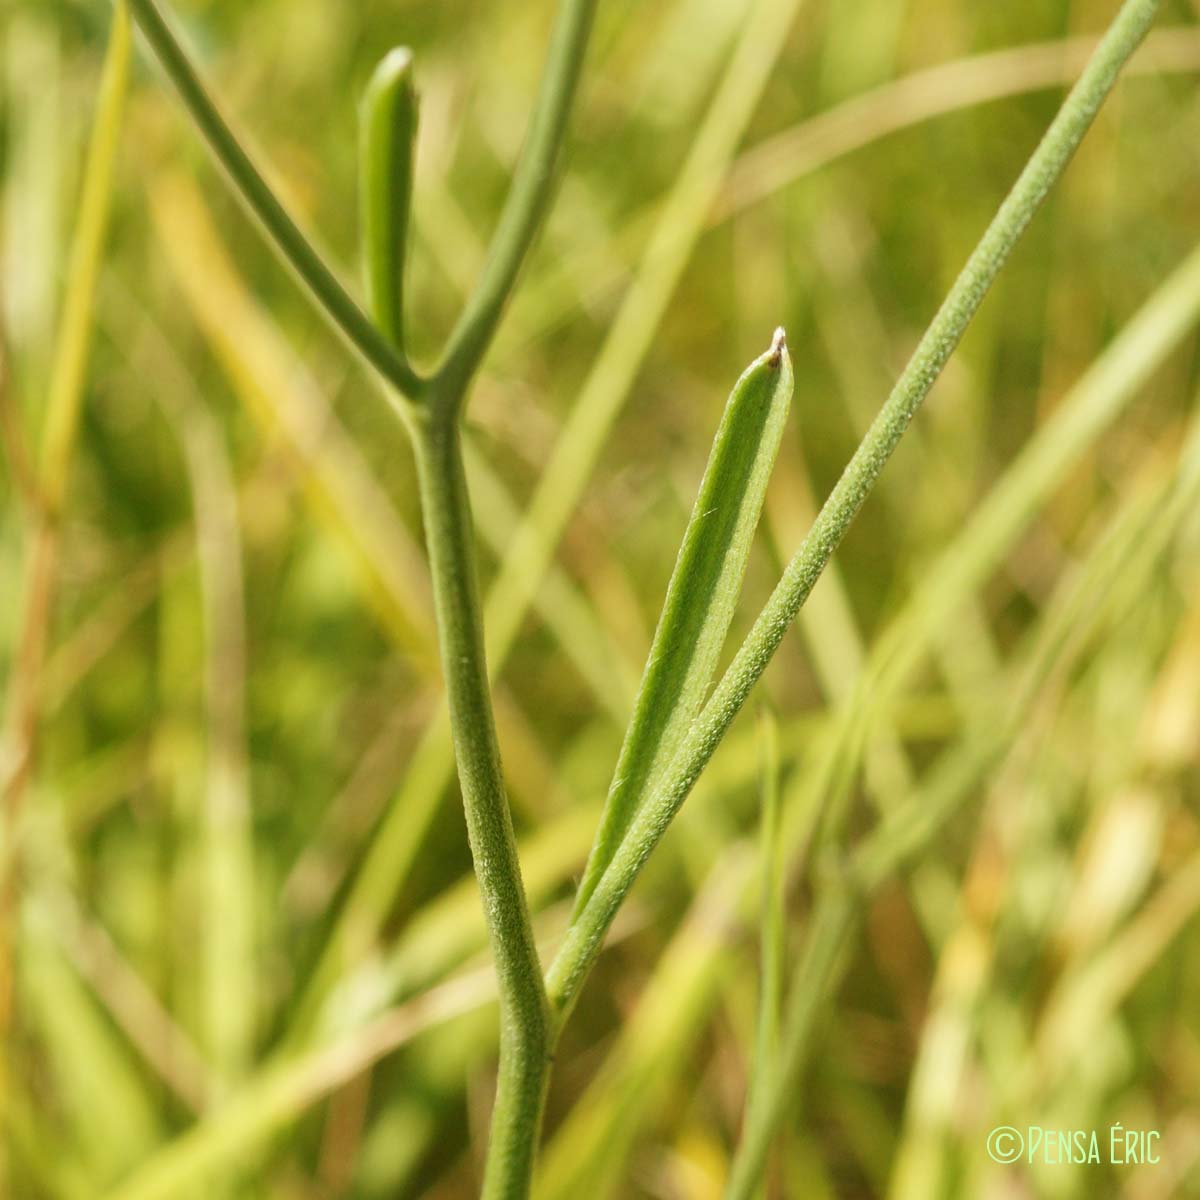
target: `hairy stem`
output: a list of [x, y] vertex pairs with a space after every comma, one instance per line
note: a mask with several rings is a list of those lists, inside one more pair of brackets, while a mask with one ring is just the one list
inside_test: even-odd
[[259, 223], [270, 242], [306, 288], [319, 309], [353, 349], [399, 393], [415, 400], [422, 394], [425, 384], [346, 290], [282, 204], [213, 101], [183, 47], [155, 0], [128, 0], [138, 24], [212, 152], [226, 172], [244, 206]]
[[547, 978], [553, 1008], [563, 1016], [569, 1011], [613, 918], [644, 865], [765, 668], [957, 344], [1018, 239], [1077, 148], [1122, 68], [1147, 32], [1162, 0], [1127, 0], [940, 307], [885, 404], [826, 501], [753, 628], [684, 741], [661, 788], [641, 809], [588, 903], [573, 922]]
[[501, 1017], [499, 1072], [483, 1192], [489, 1199], [527, 1196], [548, 1075], [553, 1029], [528, 911], [501, 769], [488, 683], [473, 550], [472, 525], [457, 421], [432, 415], [421, 424], [417, 439], [418, 472], [454, 747], [470, 843], [497, 970]]
[[482, 619], [472, 544], [473, 525], [462, 457], [459, 420], [471, 379], [489, 345], [525, 257], [547, 213], [557, 163], [592, 24], [596, 0], [563, 0], [522, 154], [481, 277], [451, 335], [416, 432], [418, 471], [453, 743], [473, 859], [497, 970], [501, 1017], [499, 1065], [482, 1193], [486, 1200], [518, 1200], [529, 1195], [556, 1032], [536, 950], [501, 771], [484, 647]]

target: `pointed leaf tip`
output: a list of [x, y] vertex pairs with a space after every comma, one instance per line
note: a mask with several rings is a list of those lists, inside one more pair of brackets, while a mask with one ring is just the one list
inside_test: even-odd
[[414, 58], [411, 48], [399, 45], [388, 52], [377, 67], [373, 77], [373, 82], [380, 82], [391, 81], [406, 73], [411, 74]]
[[676, 562], [636, 702], [587, 867], [576, 898], [576, 913], [586, 903], [642, 804], [665, 773], [706, 696], [735, 611], [767, 485], [781, 441], [792, 391], [792, 374], [781, 329], [768, 350], [755, 359], [737, 381], [725, 409]]

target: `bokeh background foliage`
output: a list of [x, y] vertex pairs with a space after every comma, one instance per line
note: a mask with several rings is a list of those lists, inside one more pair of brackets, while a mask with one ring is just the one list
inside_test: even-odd
[[[837, 881], [838, 846], [860, 842], [880, 812], [926, 799], [940, 822], [912, 833], [916, 855], [863, 904], [793, 1115], [771, 1163], [772, 1195], [1178, 1196], [1200, 1189], [1200, 878], [1197, 344], [1200, 200], [1197, 7], [1175, 0], [1026, 237], [762, 684], [763, 717], [742, 717], [637, 888], [564, 1036], [550, 1100], [540, 1196], [717, 1196], [741, 1118], [755, 1025], [762, 725], [775, 730], [788, 862], [786, 962], [798, 959], [811, 912]], [[495, 1053], [492, 987], [458, 802], [449, 783], [410, 455], [394, 419], [230, 201], [173, 101], [140, 59], [125, 118], [78, 452], [72, 465], [35, 772], [23, 823], [16, 1005], [2, 1136], [13, 1196], [468, 1196], [475, 1187]], [[691, 0], [649, 5], [604, 3], [556, 208], [475, 393], [469, 438], [485, 584], [500, 577], [492, 633], [501, 742], [539, 934], [551, 948], [564, 922], [687, 513], [729, 384], [783, 323], [796, 367], [796, 396], [745, 595], [743, 629], [1045, 124], [1113, 5]], [[408, 324], [417, 358], [444, 334], [478, 268], [525, 122], [552, 4], [254, 2], [177, 5], [212, 78], [334, 260], [354, 271], [356, 101], [375, 62], [399, 41], [415, 48], [422, 103]], [[12, 676], [26, 548], [19, 462], [37, 441], [109, 11], [105, 4], [8, 0], [0, 11], [5, 467], [0, 525], [2, 661]], [[983, 1148], [992, 1125], [1103, 1128], [1115, 1123], [1163, 1132], [1158, 1167], [996, 1167]], [[837, 817], [813, 856], [806, 816], [831, 796]]]

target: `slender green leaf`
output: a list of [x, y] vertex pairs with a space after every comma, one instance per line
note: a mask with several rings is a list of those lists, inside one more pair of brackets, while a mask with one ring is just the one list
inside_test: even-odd
[[785, 859], [780, 810], [780, 760], [778, 720], [773, 712], [764, 709], [761, 719], [762, 761], [762, 805], [760, 817], [760, 867], [762, 892], [760, 926], [760, 987], [753, 1063], [746, 1103], [747, 1123], [766, 1101], [771, 1074], [778, 1053], [784, 989], [785, 929]]
[[29, 1021], [28, 1034], [44, 1057], [46, 1075], [62, 1098], [63, 1116], [75, 1156], [83, 1160], [98, 1190], [142, 1161], [162, 1138], [163, 1131], [153, 1092], [139, 1070], [126, 1042], [120, 1037], [59, 952], [44, 926], [50, 915], [32, 904], [22, 917], [20, 1001]]
[[111, 31], [79, 201], [52, 376], [50, 380], [42, 440], [41, 484], [44, 503], [56, 516], [63, 503], [76, 442], [92, 337], [95, 294], [104, 252], [125, 99], [128, 86], [131, 34], [128, 8], [122, 3], [114, 7]]
[[777, 331], [770, 349], [752, 363], [735, 385], [725, 409], [678, 556], [602, 818], [576, 902], [578, 911], [587, 901], [648, 790], [669, 765], [709, 689], [732, 618], [789, 407], [794, 379], [782, 329]]
[[387, 54], [374, 72], [363, 97], [360, 140], [360, 209], [363, 258], [370, 313], [383, 333], [399, 348], [403, 349], [403, 291], [406, 248], [413, 187], [413, 169], [418, 107], [412, 76], [413, 55], [407, 48], [396, 48]]

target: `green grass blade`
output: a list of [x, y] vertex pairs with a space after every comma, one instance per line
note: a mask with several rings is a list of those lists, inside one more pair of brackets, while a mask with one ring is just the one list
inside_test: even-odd
[[759, 1000], [752, 1072], [746, 1101], [747, 1119], [765, 1102], [766, 1090], [778, 1050], [784, 986], [784, 964], [786, 950], [785, 875], [784, 843], [781, 834], [780, 790], [780, 757], [778, 721], [772, 712], [764, 711], [761, 721], [762, 744], [762, 809], [760, 817], [760, 866], [762, 895], [760, 925], [760, 975]]
[[255, 945], [256, 884], [246, 723], [247, 642], [241, 541], [235, 477], [220, 427], [200, 397], [164, 388], [158, 398], [181, 448], [192, 497], [202, 610], [201, 636], [204, 660], [206, 775], [201, 821], [205, 905], [209, 916], [203, 936], [206, 1040], [215, 1075], [215, 1091], [220, 1095], [248, 1071], [254, 1052], [258, 984]]
[[[23, 916], [21, 1001], [29, 1023], [29, 1034], [44, 1056], [46, 1078], [52, 1081], [61, 1104], [70, 1142], [89, 1172], [98, 1191], [148, 1156], [163, 1134], [153, 1095], [127, 1048], [41, 927], [46, 915], [31, 905]], [[28, 1083], [19, 1088], [28, 1094]]]
[[360, 194], [361, 234], [369, 310], [377, 325], [399, 349], [403, 350], [403, 291], [406, 249], [413, 188], [414, 151], [419, 109], [412, 77], [413, 54], [406, 48], [395, 48], [380, 62], [369, 83], [363, 99], [360, 139]]
[[576, 912], [587, 902], [646, 793], [670, 763], [709, 689], [734, 611], [790, 403], [794, 378], [781, 329], [769, 350], [754, 361], [735, 384], [722, 418], [673, 572], [632, 717], [616, 767], [595, 842], [576, 901]]
[[[83, 175], [42, 431], [38, 508], [29, 533], [21, 574], [19, 611], [5, 691], [0, 760], [0, 945], [0, 1126], [11, 1086], [10, 1070], [20, 866], [18, 844], [19, 822], [31, 780], [42, 708], [42, 678], [59, 585], [59, 549], [63, 515], [78, 439], [93, 333], [95, 294], [107, 238], [131, 56], [131, 27], [127, 5], [118, 2], [114, 11]], [[6, 1187], [5, 1164], [0, 1154], [0, 1192]]]
[[41, 481], [44, 502], [55, 514], [62, 505], [76, 439], [92, 335], [94, 298], [107, 230], [120, 129], [129, 74], [130, 40], [129, 15], [124, 3], [114, 9], [112, 29], [80, 201], [75, 236], [67, 275], [71, 281], [65, 296], [53, 373], [50, 381], [43, 435]]

